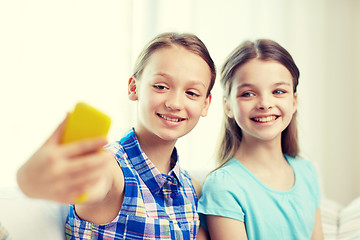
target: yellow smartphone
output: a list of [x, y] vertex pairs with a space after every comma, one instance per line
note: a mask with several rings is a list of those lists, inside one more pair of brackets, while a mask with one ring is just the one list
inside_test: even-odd
[[111, 119], [105, 114], [91, 106], [83, 102], [78, 102], [73, 111], [69, 114], [65, 124], [65, 128], [61, 139], [61, 143], [67, 143], [84, 139], [88, 138], [99, 137], [106, 137], [108, 133], [111, 123]]
[[[65, 124], [65, 128], [60, 141], [62, 144], [76, 141], [89, 138], [98, 137], [106, 137], [108, 133], [110, 127], [111, 121], [110, 117], [91, 106], [83, 102], [78, 102], [73, 111], [69, 114]], [[79, 196], [74, 199], [74, 203], [81, 203], [85, 202], [88, 198], [88, 194], [85, 192]]]

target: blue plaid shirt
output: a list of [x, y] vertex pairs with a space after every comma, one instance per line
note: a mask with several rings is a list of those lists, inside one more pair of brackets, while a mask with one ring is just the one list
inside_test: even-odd
[[112, 222], [105, 225], [97, 225], [80, 219], [76, 214], [73, 206], [70, 206], [70, 211], [65, 225], [66, 239], [195, 239], [198, 231], [199, 223], [199, 218], [196, 211], [197, 199], [195, 191], [190, 178], [184, 171], [180, 169], [176, 148], [172, 154], [172, 169], [167, 175], [161, 174], [140, 148], [138, 141], [132, 128], [119, 142], [115, 142], [105, 147], [114, 154], [123, 172], [125, 182], [124, 195], [125, 195], [121, 209], [118, 215]]

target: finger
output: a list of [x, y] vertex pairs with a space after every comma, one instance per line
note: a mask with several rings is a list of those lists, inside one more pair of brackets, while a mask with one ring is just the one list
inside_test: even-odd
[[100, 149], [102, 149], [108, 142], [105, 138], [101, 137], [96, 137], [98, 138], [94, 138], [82, 140], [62, 145], [62, 152], [63, 156], [72, 157], [74, 157], [84, 155], [91, 153], [96, 152]]
[[100, 169], [95, 169], [92, 171], [90, 171], [85, 174], [77, 175], [68, 179], [67, 186], [70, 191], [76, 191], [83, 192], [88, 189], [94, 186], [94, 184], [100, 180], [105, 175], [106, 175], [105, 171]]
[[46, 184], [53, 186], [62, 187], [66, 188], [74, 182], [79, 181], [76, 179], [86, 178], [92, 175], [96, 175], [100, 173], [106, 173], [106, 171], [111, 172], [110, 167], [112, 162], [116, 161], [111, 153], [106, 151], [98, 151], [92, 154], [84, 155], [70, 159], [68, 158], [58, 158], [48, 168], [45, 175], [43, 177]]
[[[102, 171], [98, 169], [93, 170], [95, 171], [91, 171], [83, 175], [77, 176], [71, 180], [68, 184], [67, 189], [69, 196], [73, 196], [69, 199], [75, 203], [79, 203], [85, 200], [88, 201], [88, 198], [92, 199], [92, 201], [100, 197], [101, 198], [105, 196], [106, 192], [108, 192], [108, 184], [110, 181], [110, 174], [106, 171]], [[84, 197], [85, 199], [79, 200]]]
[[47, 188], [48, 192], [46, 194], [46, 199], [48, 199], [66, 203], [70, 203], [74, 198], [79, 196], [90, 189], [104, 176], [104, 172], [99, 170], [94, 170], [82, 175], [71, 176], [69, 175], [65, 178], [58, 179], [51, 184], [52, 188]]
[[85, 173], [89, 171], [93, 171], [95, 169], [104, 169], [109, 166], [111, 161], [115, 161], [114, 157], [109, 155], [104, 152], [96, 152], [96, 153], [89, 155], [82, 156], [72, 160], [68, 164], [68, 174], [73, 175], [80, 175]]
[[[69, 194], [67, 195], [72, 197], [71, 198], [69, 197], [67, 201], [72, 204], [79, 204], [92, 203], [101, 201], [105, 197], [109, 190], [108, 185], [106, 182], [107, 180], [103, 178], [99, 178], [94, 181], [90, 181], [85, 183], [81, 185], [81, 187], [69, 189]], [[94, 188], [95, 185], [95, 190]]]
[[61, 137], [63, 133], [65, 127], [66, 121], [68, 117], [69, 114], [67, 114], [65, 118], [63, 120], [58, 126], [48, 139], [46, 140], [45, 144], [56, 144], [60, 143]]

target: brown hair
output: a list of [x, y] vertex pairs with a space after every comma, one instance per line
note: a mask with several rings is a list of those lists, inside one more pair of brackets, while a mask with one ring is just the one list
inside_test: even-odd
[[201, 57], [208, 65], [210, 69], [211, 73], [211, 77], [210, 84], [208, 89], [207, 96], [210, 94], [214, 84], [216, 76], [216, 71], [214, 63], [210, 55], [208, 50], [205, 45], [198, 37], [193, 34], [185, 33], [182, 34], [170, 32], [168, 33], [163, 33], [157, 36], [151, 41], [146, 45], [138, 57], [136, 61], [133, 73], [133, 76], [139, 79], [150, 57], [156, 50], [176, 45], [181, 46], [193, 53]]
[[[275, 61], [281, 64], [287, 68], [291, 74], [293, 81], [293, 91], [296, 92], [300, 73], [293, 59], [287, 50], [274, 41], [266, 39], [259, 39], [253, 42], [247, 41], [238, 46], [227, 58], [221, 70], [221, 77], [220, 82], [224, 91], [224, 97], [227, 98], [230, 94], [232, 87], [234, 71], [249, 61], [256, 58], [265, 61]], [[224, 113], [224, 123], [221, 131], [219, 148], [218, 153], [218, 160], [221, 166], [222, 165], [233, 157], [240, 145], [242, 137], [242, 132], [240, 128], [237, 124], [234, 119], [230, 118]], [[283, 153], [293, 157], [297, 156], [299, 151], [296, 120], [296, 112], [295, 112], [289, 125], [282, 133], [281, 144]]]

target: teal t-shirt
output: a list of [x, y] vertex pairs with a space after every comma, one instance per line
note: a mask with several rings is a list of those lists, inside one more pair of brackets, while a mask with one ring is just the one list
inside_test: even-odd
[[223, 166], [209, 175], [205, 181], [200, 199], [198, 203], [198, 211], [202, 225], [207, 228], [204, 215], [215, 215], [235, 219], [244, 222], [248, 239], [259, 239], [263, 240], [284, 239], [311, 239], [314, 222], [315, 212], [319, 207], [320, 203], [320, 194], [317, 176], [314, 166], [311, 162], [303, 159], [285, 156], [288, 162], [293, 169], [295, 177], [295, 183], [291, 190], [285, 191], [278, 191], [270, 188], [262, 182], [250, 171], [242, 164], [234, 158], [230, 160]]

